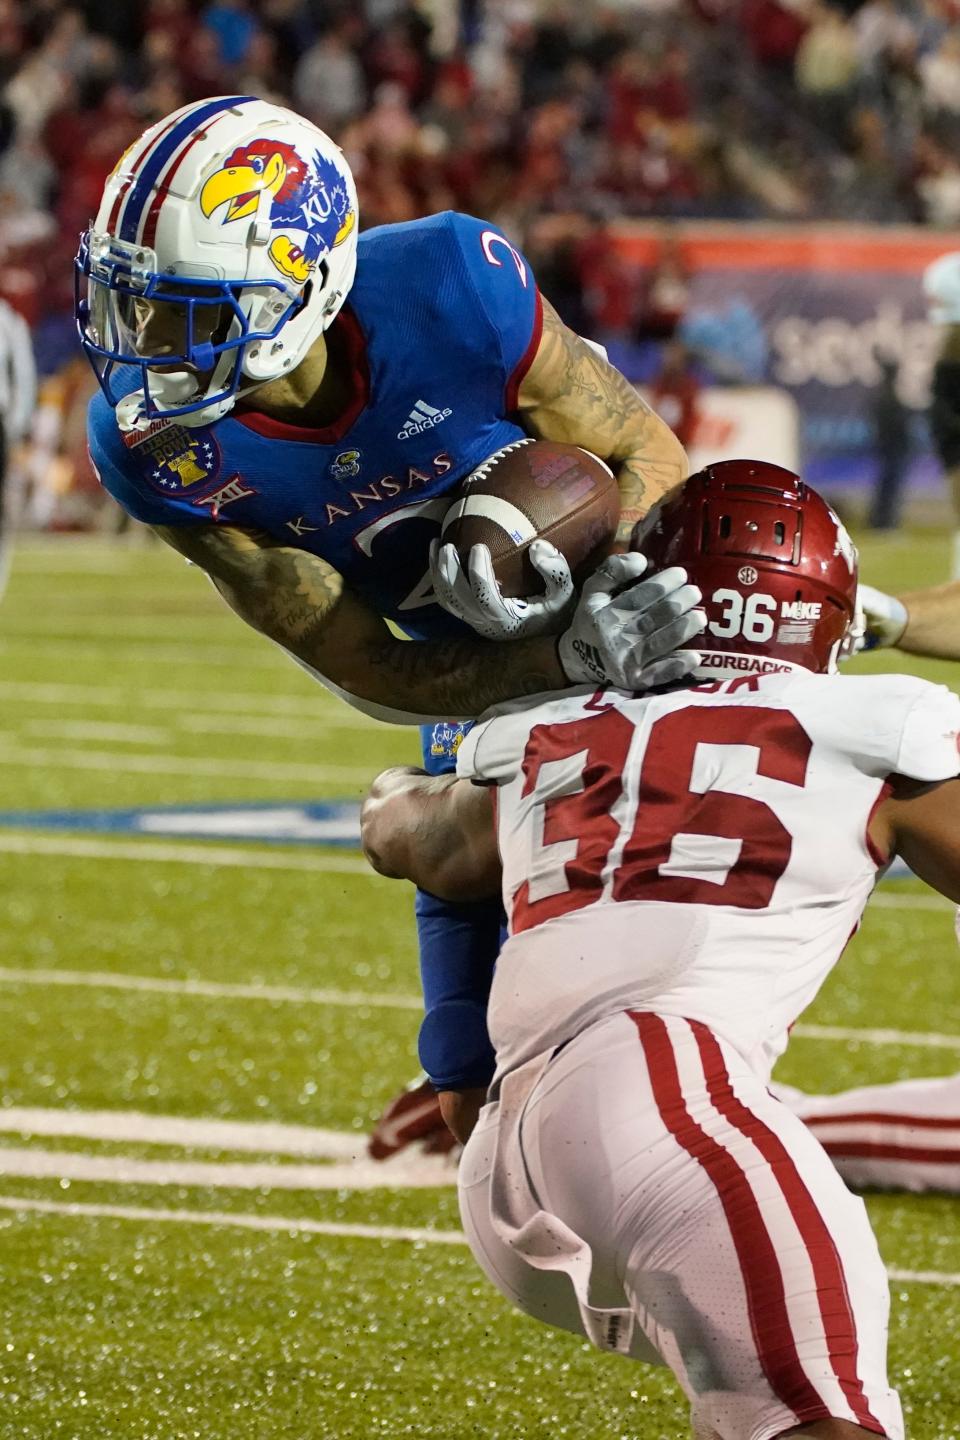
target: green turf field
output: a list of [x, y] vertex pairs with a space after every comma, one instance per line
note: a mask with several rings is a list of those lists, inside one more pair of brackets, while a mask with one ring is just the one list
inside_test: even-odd
[[[449, 1171], [386, 1175], [352, 1158], [373, 1115], [415, 1070], [416, 980], [410, 896], [366, 872], [355, 851], [225, 840], [206, 842], [0, 825], [0, 1314], [0, 1435], [5, 1440], [364, 1440], [377, 1436], [670, 1440], [685, 1434], [685, 1404], [663, 1372], [625, 1365], [513, 1314], [484, 1281], [461, 1242]], [[231, 616], [201, 576], [168, 551], [83, 538], [22, 543], [0, 617], [0, 810], [78, 810], [216, 802], [355, 800], [378, 767], [417, 758], [416, 736], [357, 717]], [[780, 1077], [813, 1090], [956, 1068], [960, 1038], [960, 972], [950, 907], [909, 881], [885, 885], [782, 1065]], [[867, 1201], [894, 1279], [891, 1366], [914, 1438], [960, 1436], [960, 1200], [875, 1195]], [[933, 583], [946, 576], [947, 537], [931, 530], [865, 548], [864, 575], [879, 586]], [[926, 665], [921, 673], [956, 684], [955, 667]], [[821, 1026], [841, 1027], [845, 1038], [823, 1038]], [[899, 1031], [881, 1041], [858, 1031]]]

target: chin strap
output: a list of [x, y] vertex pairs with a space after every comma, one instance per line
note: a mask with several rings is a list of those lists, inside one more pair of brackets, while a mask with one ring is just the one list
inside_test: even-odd
[[[150, 426], [168, 421], [178, 423], [188, 428], [195, 428], [211, 424], [227, 415], [237, 403], [266, 384], [267, 379], [240, 384], [232, 394], [199, 409], [183, 414], [172, 407], [172, 413], [166, 414], [154, 395], [153, 404], [160, 413], [152, 417], [147, 415], [144, 390], [140, 389], [124, 397], [118, 404], [115, 411], [118, 425], [122, 433], [142, 432], [148, 430]], [[190, 395], [183, 396], [180, 403], [189, 403]], [[185, 375], [189, 372], [177, 372]]]

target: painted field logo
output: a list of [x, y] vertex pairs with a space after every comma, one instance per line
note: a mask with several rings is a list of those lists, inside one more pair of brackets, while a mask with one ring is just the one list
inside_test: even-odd
[[353, 449], [340, 452], [329, 465], [329, 472], [332, 478], [337, 481], [344, 481], [360, 474], [361, 451]]

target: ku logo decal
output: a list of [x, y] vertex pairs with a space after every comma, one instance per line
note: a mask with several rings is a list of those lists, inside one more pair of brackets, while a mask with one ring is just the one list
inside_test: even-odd
[[329, 472], [334, 480], [342, 481], [359, 475], [361, 454], [360, 450], [347, 450], [338, 454], [329, 466]]
[[202, 429], [189, 430], [182, 426], [163, 424], [154, 429], [137, 445], [134, 453], [143, 466], [148, 479], [155, 488], [166, 494], [195, 493], [217, 479], [220, 469], [221, 457], [219, 445], [211, 433]]
[[203, 185], [198, 203], [207, 218], [224, 208], [221, 225], [266, 215], [275, 234], [267, 252], [280, 274], [300, 285], [306, 282], [321, 256], [344, 241], [357, 224], [344, 179], [334, 163], [316, 152], [309, 163], [287, 142], [263, 138], [236, 149]]
[[431, 757], [454, 759], [465, 735], [470, 727], [470, 722], [440, 722], [434, 726], [430, 747], [430, 753]]

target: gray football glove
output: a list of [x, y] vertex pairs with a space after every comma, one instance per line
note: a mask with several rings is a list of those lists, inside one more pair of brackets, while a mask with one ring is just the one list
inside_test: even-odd
[[572, 683], [609, 684], [628, 691], [644, 690], [683, 679], [700, 663], [700, 651], [681, 648], [704, 628], [705, 615], [696, 609], [702, 598], [699, 588], [687, 582], [686, 570], [675, 566], [641, 581], [648, 565], [643, 555], [633, 552], [607, 558], [585, 584], [570, 627], [559, 637], [558, 654], [563, 669]]
[[465, 572], [455, 545], [433, 542], [430, 558], [433, 588], [440, 604], [485, 639], [497, 641], [531, 638], [560, 629], [574, 603], [575, 589], [569, 566], [562, 553], [548, 541], [536, 538], [529, 546], [529, 560], [545, 584], [545, 594], [528, 598], [502, 597], [488, 546], [477, 544], [470, 549]]

